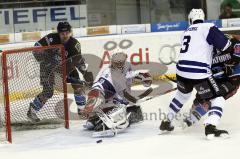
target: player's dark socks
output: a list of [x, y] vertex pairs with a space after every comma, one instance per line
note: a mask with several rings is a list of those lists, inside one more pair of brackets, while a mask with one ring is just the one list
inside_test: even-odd
[[170, 121], [167, 120], [163, 120], [161, 123], [160, 127], [158, 128], [162, 131], [169, 131], [169, 132], [174, 130], [174, 126], [172, 126]]
[[34, 122], [38, 122], [41, 120], [37, 117], [36, 110], [35, 111], [34, 107], [33, 103], [30, 103], [29, 109], [27, 113], [27, 117], [32, 121]]
[[223, 135], [229, 135], [229, 133], [225, 130], [220, 130], [216, 128], [216, 126], [210, 124], [206, 126], [205, 129], [205, 134], [207, 137], [210, 136], [219, 137]]

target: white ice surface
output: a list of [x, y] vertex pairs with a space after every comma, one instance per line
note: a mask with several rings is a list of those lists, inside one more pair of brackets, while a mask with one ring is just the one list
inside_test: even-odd
[[[183, 130], [176, 126], [176, 131], [170, 134], [158, 135], [158, 128], [160, 123], [159, 119], [150, 120], [150, 113], [158, 112], [159, 107], [160, 108], [165, 111], [174, 93], [173, 92], [143, 103], [142, 104], [143, 111], [148, 120], [138, 124], [132, 125], [125, 133], [119, 134], [113, 138], [102, 138], [102, 143], [96, 144], [97, 139], [91, 138], [91, 133], [82, 129], [83, 121], [71, 121], [69, 130], [62, 128], [47, 130], [37, 130], [14, 132], [13, 144], [0, 144], [0, 159], [9, 159], [13, 158], [20, 159], [43, 159], [47, 158], [52, 159], [73, 159], [71, 158], [86, 159], [90, 158], [99, 159], [119, 159], [133, 158], [138, 159], [142, 158], [149, 159], [155, 158], [158, 159], [198, 159], [209, 158], [214, 159], [225, 158], [239, 158], [240, 142], [240, 118], [239, 93], [227, 101], [223, 117], [219, 126], [219, 128], [223, 128], [229, 131], [231, 138], [227, 139], [215, 139], [211, 141], [204, 140], [204, 128], [202, 125], [203, 121], [189, 129]], [[190, 100], [185, 106], [184, 112], [186, 112], [192, 102]], [[180, 122], [176, 122], [177, 126]]]

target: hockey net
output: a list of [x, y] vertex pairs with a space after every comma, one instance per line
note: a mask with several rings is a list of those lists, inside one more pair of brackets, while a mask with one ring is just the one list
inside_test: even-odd
[[[1, 95], [0, 100], [0, 140], [4, 141], [12, 142], [12, 130], [16, 127], [21, 127], [28, 124], [28, 129], [33, 129], [39, 125], [47, 124], [49, 125], [58, 123], [64, 124], [66, 129], [69, 127], [68, 114], [67, 94], [66, 75], [65, 54], [63, 45], [54, 45], [56, 46], [40, 47], [34, 47], [4, 51], [1, 55], [1, 63], [0, 67], [1, 71], [0, 91]], [[49, 93], [48, 89], [43, 92], [43, 85], [47, 82], [52, 82], [52, 88], [49, 87], [53, 93], [50, 99], [48, 99], [42, 108], [37, 113], [38, 118], [40, 118], [40, 122], [35, 123], [27, 117], [27, 112], [29, 109], [29, 105], [35, 98], [35, 97], [41, 93]]]

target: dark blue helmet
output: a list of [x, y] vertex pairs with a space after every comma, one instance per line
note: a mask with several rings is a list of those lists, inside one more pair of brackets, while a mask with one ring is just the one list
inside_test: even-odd
[[60, 32], [71, 31], [72, 27], [71, 26], [68, 22], [59, 22], [57, 27], [57, 31]]

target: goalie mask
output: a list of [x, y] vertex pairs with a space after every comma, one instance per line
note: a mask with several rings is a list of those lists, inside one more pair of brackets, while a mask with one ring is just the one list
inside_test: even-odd
[[126, 54], [122, 52], [117, 52], [119, 53], [114, 53], [111, 58], [111, 68], [118, 70], [122, 70], [121, 71], [124, 69], [125, 63], [127, 59], [127, 54]]

